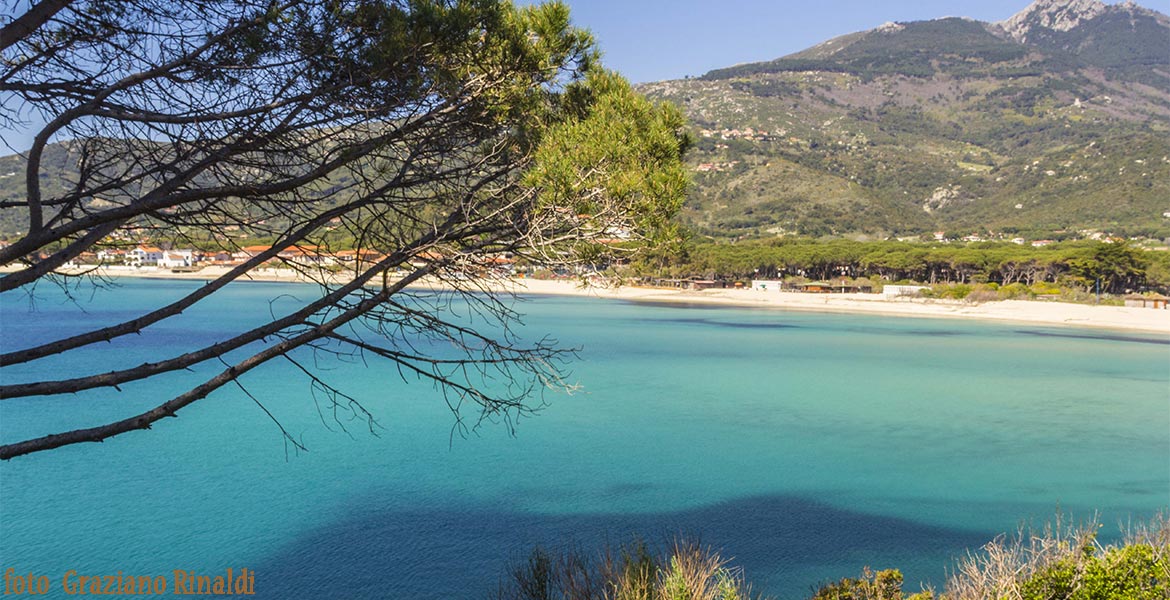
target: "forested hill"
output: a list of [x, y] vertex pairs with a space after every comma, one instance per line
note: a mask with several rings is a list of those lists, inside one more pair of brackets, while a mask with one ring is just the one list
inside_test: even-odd
[[1095, 0], [1039, 0], [1007, 21], [990, 24], [962, 18], [885, 25], [873, 30], [840, 37], [781, 59], [714, 70], [698, 78], [644, 84], [642, 92], [682, 105], [694, 125], [698, 148], [689, 158], [697, 181], [683, 216], [694, 229], [714, 237], [743, 236], [858, 234], [907, 236], [938, 231], [1038, 237], [1089, 230], [1129, 236], [1170, 237], [1170, 169], [1170, 17], [1131, 3], [1107, 5]]

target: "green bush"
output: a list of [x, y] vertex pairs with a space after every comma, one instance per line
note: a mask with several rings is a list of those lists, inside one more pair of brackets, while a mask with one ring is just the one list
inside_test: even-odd
[[1109, 600], [1116, 599], [1139, 600], [1163, 600], [1170, 597], [1170, 565], [1163, 549], [1158, 553], [1152, 545], [1137, 544], [1118, 548], [1111, 548], [1099, 555], [1091, 546], [1084, 557], [1070, 556], [1035, 574], [1019, 585], [1022, 600]]
[[1044, 295], [1058, 295], [1062, 293], [1062, 288], [1057, 284], [1049, 282], [1039, 282], [1031, 286], [1030, 291], [1033, 296]]
[[1034, 296], [1033, 292], [1024, 284], [1019, 282], [1006, 285], [1001, 287], [997, 290], [997, 294], [1001, 300], [1022, 299], [1029, 299]]
[[973, 286], [964, 299], [969, 302], [978, 304], [987, 302], [996, 301], [1000, 299], [998, 292], [999, 286], [994, 283], [981, 283]]
[[903, 600], [902, 585], [904, 575], [897, 569], [882, 570], [874, 573], [867, 566], [859, 579], [845, 578], [838, 582], [824, 585], [815, 593], [811, 600]]
[[928, 290], [923, 290], [922, 295], [929, 298], [950, 299], [963, 300], [972, 292], [972, 286], [967, 284], [936, 284]]
[[1170, 519], [1161, 516], [1128, 532], [1120, 545], [1101, 546], [1096, 537], [1099, 525], [1090, 523], [1077, 527], [1064, 524], [1059, 514], [1056, 521], [1039, 532], [1030, 532], [1010, 539], [1000, 538], [984, 546], [980, 553], [970, 555], [959, 563], [939, 600], [978, 600], [1008, 598], [1023, 600], [1163, 600], [1170, 597]]

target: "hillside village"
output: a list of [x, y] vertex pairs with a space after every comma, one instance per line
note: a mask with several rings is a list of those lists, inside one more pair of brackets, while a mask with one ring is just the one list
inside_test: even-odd
[[[351, 269], [358, 263], [370, 264], [386, 258], [386, 253], [370, 250], [346, 249], [332, 250], [310, 245], [299, 245], [272, 253], [272, 245], [258, 244], [243, 246], [233, 251], [170, 247], [164, 248], [146, 242], [129, 248], [110, 248], [84, 253], [64, 267], [68, 269], [81, 269], [98, 267], [115, 270], [131, 270], [142, 273], [165, 271], [194, 273], [209, 267], [239, 267], [266, 253], [272, 256], [256, 268], [325, 269], [336, 271]], [[502, 253], [478, 259], [480, 267], [503, 273], [512, 273], [516, 260], [510, 254]], [[442, 255], [432, 252], [422, 252], [409, 262], [410, 266], [421, 267], [432, 261], [443, 260]], [[6, 246], [7, 242], [0, 242], [0, 248]]]

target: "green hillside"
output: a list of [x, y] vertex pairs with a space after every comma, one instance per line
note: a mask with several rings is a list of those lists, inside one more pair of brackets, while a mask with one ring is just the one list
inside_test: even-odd
[[[716, 237], [769, 236], [778, 234], [912, 236], [936, 231], [1044, 236], [1058, 232], [1099, 231], [1128, 236], [1170, 237], [1170, 138], [1170, 20], [1157, 13], [1129, 5], [1100, 6], [1069, 30], [1060, 32], [1020, 20], [1014, 25], [1029, 41], [1020, 43], [1001, 26], [956, 18], [884, 26], [871, 31], [843, 36], [782, 59], [712, 71], [701, 78], [645, 84], [641, 92], [680, 105], [692, 120], [699, 143], [690, 160], [697, 177], [684, 217], [699, 232]], [[1037, 12], [1060, 2], [1042, 0], [1029, 8]]]

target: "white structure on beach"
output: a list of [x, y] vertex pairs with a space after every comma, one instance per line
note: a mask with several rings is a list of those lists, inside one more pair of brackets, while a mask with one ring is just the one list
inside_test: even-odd
[[783, 282], [779, 280], [757, 280], [753, 279], [751, 283], [751, 289], [755, 290], [770, 291], [781, 291], [783, 288]]
[[927, 286], [907, 285], [885, 285], [882, 290], [883, 296], [887, 299], [902, 297], [918, 297], [921, 291], [931, 289]]

